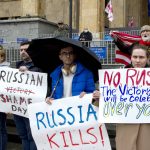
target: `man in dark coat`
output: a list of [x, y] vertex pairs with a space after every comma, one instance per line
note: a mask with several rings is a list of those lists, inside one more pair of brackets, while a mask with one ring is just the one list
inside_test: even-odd
[[[91, 42], [93, 37], [92, 34], [88, 29], [89, 28], [84, 28], [84, 29], [83, 33], [82, 31], [79, 37], [79, 42], [80, 40], [83, 44], [84, 45], [88, 47], [90, 47], [90, 40]], [[85, 43], [85, 41], [86, 41], [86, 42]]]
[[[23, 150], [37, 150], [37, 148], [35, 144], [34, 139], [33, 139], [30, 127], [29, 119], [21, 116], [15, 115], [14, 116], [14, 120], [16, 125], [17, 131], [22, 141], [22, 144]], [[30, 42], [29, 41], [21, 43], [20, 48], [20, 54], [22, 61], [17, 62], [16, 64], [16, 68], [20, 69], [18, 70], [23, 72], [25, 71], [28, 71], [41, 72], [41, 69], [40, 69], [34, 65], [30, 57], [26, 51], [29, 46]]]

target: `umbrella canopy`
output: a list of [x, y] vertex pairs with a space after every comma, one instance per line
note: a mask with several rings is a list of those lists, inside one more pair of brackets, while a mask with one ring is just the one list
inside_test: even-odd
[[30, 45], [27, 51], [35, 65], [39, 67], [44, 70], [51, 72], [52, 71], [59, 65], [62, 63], [59, 59], [59, 53], [60, 49], [65, 47], [68, 46], [72, 46], [75, 51], [77, 55], [77, 59], [87, 68], [93, 72], [94, 78], [96, 82], [98, 79], [98, 69], [101, 69], [101, 64], [99, 59], [96, 55], [96, 54], [91, 51], [91, 50], [84, 46], [78, 41], [73, 40], [68, 38], [61, 38], [55, 37], [57, 38], [52, 38], [34, 39], [32, 40]]

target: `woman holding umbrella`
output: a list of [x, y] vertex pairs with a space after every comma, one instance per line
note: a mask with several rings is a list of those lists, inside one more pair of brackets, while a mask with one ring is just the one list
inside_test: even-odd
[[66, 97], [78, 95], [81, 97], [86, 93], [92, 93], [95, 89], [95, 87], [93, 75], [91, 71], [90, 71], [81, 64], [77, 59], [77, 57], [75, 49], [73, 49], [73, 47], [67, 45], [60, 50], [58, 58], [62, 61], [62, 64], [53, 71], [50, 76], [52, 80], [52, 90], [51, 94], [49, 98], [47, 98], [47, 102], [50, 103], [52, 99], [56, 99]]

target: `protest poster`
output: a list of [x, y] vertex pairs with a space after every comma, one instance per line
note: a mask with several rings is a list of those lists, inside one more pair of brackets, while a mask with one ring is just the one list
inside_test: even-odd
[[0, 67], [0, 111], [3, 112], [10, 113], [26, 117], [28, 117], [27, 108], [28, 105], [32, 103], [39, 102], [45, 100], [45, 98], [47, 90], [47, 75], [44, 73], [30, 72], [32, 71], [21, 72], [17, 70], [19, 69], [14, 69], [10, 68]]
[[150, 123], [150, 73], [150, 69], [148, 68], [131, 68], [127, 69], [115, 69], [99, 70], [99, 76], [100, 82], [99, 80], [100, 95], [99, 114], [100, 122], [103, 123]]
[[53, 101], [52, 106], [44, 102], [35, 103], [28, 106], [28, 110], [31, 129], [33, 137], [37, 146], [38, 150], [92, 150], [90, 149], [99, 150], [111, 150], [111, 148], [108, 136], [107, 131], [104, 124], [98, 124], [98, 108], [91, 104], [92, 94], [86, 94], [83, 98], [79, 98], [79, 96], [70, 97], [66, 98], [58, 99]]

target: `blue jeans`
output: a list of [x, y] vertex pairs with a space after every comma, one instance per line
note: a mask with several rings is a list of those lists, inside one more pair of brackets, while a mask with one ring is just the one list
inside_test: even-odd
[[1, 112], [0, 112], [0, 150], [6, 150], [7, 144], [7, 136], [6, 123], [6, 114]]
[[33, 139], [31, 132], [29, 120], [28, 118], [23, 117], [16, 115], [14, 115], [14, 119], [16, 126], [17, 131], [22, 141], [23, 150], [37, 150], [37, 148]]

